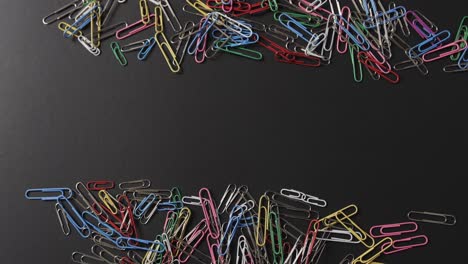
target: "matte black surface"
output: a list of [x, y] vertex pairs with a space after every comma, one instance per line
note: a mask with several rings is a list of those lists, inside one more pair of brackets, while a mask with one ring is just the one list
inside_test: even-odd
[[[384, 258], [385, 263], [464, 263], [467, 232], [466, 186], [460, 182], [467, 176], [467, 74], [443, 74], [440, 62], [429, 65], [431, 74], [424, 78], [414, 71], [402, 72], [402, 83], [395, 86], [367, 79], [361, 84], [354, 84], [348, 56], [337, 56], [331, 66], [314, 69], [276, 63], [267, 51], [263, 63], [225, 55], [202, 65], [196, 65], [191, 57], [187, 57], [183, 74], [170, 74], [158, 49], [154, 51], [147, 62], [139, 63], [129, 55], [129, 67], [118, 66], [105, 41], [102, 55], [96, 59], [76, 43], [65, 41], [54, 25], [43, 26], [41, 18], [67, 1], [1, 1], [0, 6], [0, 23], [3, 27], [0, 42], [0, 117], [1, 233], [0, 259], [2, 263], [68, 263], [72, 250], [88, 251], [90, 244], [74, 235], [68, 238], [61, 235], [51, 203], [27, 201], [23, 196], [25, 189], [34, 187], [73, 186], [75, 182], [96, 179], [122, 180], [148, 178], [160, 189], [178, 185], [184, 193], [193, 194], [202, 186], [210, 187], [218, 198], [228, 183], [247, 184], [256, 195], [266, 189], [296, 188], [324, 198], [330, 203], [324, 214], [354, 202], [360, 209], [359, 222], [366, 228], [373, 224], [404, 221], [407, 210], [425, 210], [455, 214], [459, 222], [453, 227], [423, 224], [420, 229], [431, 238], [429, 246]], [[467, 14], [466, 1], [429, 1], [416, 0], [398, 2], [422, 11], [442, 28], [456, 29], [462, 16]], [[337, 263], [347, 252], [341, 245], [329, 247], [321, 263]], [[130, 22], [138, 18], [137, 2], [131, 1], [116, 14]], [[151, 238], [158, 229], [154, 224], [144, 236]], [[179, 8], [181, 1], [173, 4], [177, 13], [186, 20]]]

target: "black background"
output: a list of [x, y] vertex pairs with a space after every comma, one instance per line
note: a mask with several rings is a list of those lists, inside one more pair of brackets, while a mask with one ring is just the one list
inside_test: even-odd
[[[404, 221], [407, 210], [425, 210], [455, 214], [459, 222], [453, 227], [421, 224], [421, 232], [430, 236], [429, 246], [384, 258], [385, 263], [462, 263], [466, 258], [463, 245], [468, 234], [465, 186], [467, 151], [467, 74], [444, 74], [440, 68], [448, 61], [429, 65], [430, 73], [426, 78], [413, 71], [403, 72], [401, 84], [392, 85], [367, 79], [361, 84], [353, 83], [348, 55], [336, 56], [331, 66], [314, 69], [277, 63], [266, 50], [264, 62], [255, 62], [225, 54], [202, 65], [195, 64], [192, 57], [187, 57], [183, 74], [171, 74], [157, 48], [143, 64], [130, 55], [128, 68], [121, 68], [112, 55], [107, 42], [103, 43], [103, 54], [96, 59], [78, 44], [64, 40], [55, 25], [43, 26], [41, 18], [67, 1], [0, 1], [0, 114], [1, 236], [0, 258], [3, 263], [66, 263], [74, 250], [87, 251], [91, 245], [75, 236], [64, 237], [58, 226], [52, 203], [26, 201], [23, 196], [25, 189], [36, 187], [74, 186], [75, 182], [96, 179], [126, 180], [149, 178], [158, 189], [179, 186], [184, 194], [194, 194], [202, 186], [209, 187], [218, 199], [228, 183], [246, 184], [255, 195], [267, 189], [294, 188], [325, 198], [330, 205], [322, 213], [328, 213], [351, 203], [357, 204], [361, 210], [357, 221], [363, 226]], [[442, 28], [455, 32], [463, 15], [467, 15], [466, 1], [431, 1], [415, 0], [396, 2], [422, 11]], [[131, 22], [138, 18], [138, 3], [130, 0], [115, 15]], [[336, 263], [348, 252], [340, 245], [331, 245], [320, 263]], [[172, 3], [182, 22], [189, 18], [180, 11], [181, 0]], [[145, 238], [152, 238], [159, 228], [152, 224]]]

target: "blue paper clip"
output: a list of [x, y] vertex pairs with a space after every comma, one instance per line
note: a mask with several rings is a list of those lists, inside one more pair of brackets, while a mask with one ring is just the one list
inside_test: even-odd
[[191, 55], [195, 54], [195, 53], [199, 46], [203, 41], [199, 41], [202, 40], [208, 32], [215, 23], [217, 21], [217, 17], [213, 20], [212, 21], [211, 16], [211, 12], [205, 19], [205, 20], [200, 28], [201, 29], [197, 32], [187, 48], [187, 53]]
[[[69, 199], [72, 197], [73, 193], [71, 189], [67, 188], [40, 188], [38, 189], [29, 189], [25, 191], [25, 198], [31, 200], [53, 201], [63, 198], [64, 199]], [[35, 192], [39, 193], [43, 193], [44, 195], [52, 193], [59, 193], [58, 195], [48, 196], [31, 196], [31, 193], [35, 193]]]
[[156, 41], [154, 37], [152, 37], [146, 41], [149, 43], [143, 47], [142, 47], [137, 56], [138, 60], [140, 60], [141, 61], [146, 59], [149, 54], [152, 50], [156, 43]]
[[[285, 13], [282, 13], [278, 18], [279, 22], [285, 27], [302, 39], [307, 42], [317, 34], [312, 33], [301, 23], [297, 20]], [[286, 17], [286, 21], [282, 20]], [[292, 26], [295, 26], [299, 29], [297, 29]]]
[[[86, 222], [81, 215], [69, 200], [64, 197], [57, 200], [58, 207], [65, 212], [66, 215], [69, 222], [83, 238], [87, 238], [91, 235], [91, 231], [89, 227]], [[71, 212], [64, 207], [63, 203], [66, 203], [67, 205], [71, 210]], [[77, 221], [82, 223], [78, 224]]]
[[407, 55], [411, 58], [413, 59], [419, 57], [428, 52], [436, 48], [442, 44], [449, 39], [451, 35], [450, 31], [446, 30], [445, 30], [435, 34], [429, 38], [414, 46], [410, 49], [407, 51]]
[[[371, 47], [370, 43], [369, 42], [365, 36], [361, 34], [361, 32], [356, 28], [354, 24], [348, 22], [345, 18], [340, 15], [335, 16], [339, 18], [340, 19], [336, 19], [336, 25], [337, 24], [344, 33], [348, 35], [351, 40], [363, 51], [368, 51]], [[349, 31], [348, 29], [345, 24], [349, 25]], [[337, 22], [338, 21], [340, 21], [340, 23]], [[355, 35], [352, 34], [354, 33]]]
[[[376, 4], [374, 0], [363, 0], [362, 3], [363, 8], [366, 14], [366, 15], [370, 16], [377, 15], [377, 13], [378, 13]], [[368, 1], [370, 2], [370, 6], [372, 10], [373, 14], [370, 13]]]
[[163, 202], [158, 204], [157, 210], [160, 211], [173, 211], [182, 209], [184, 206], [183, 202], [179, 201], [176, 201], [172, 202]]
[[[83, 211], [82, 216], [87, 225], [103, 236], [117, 245], [115, 237], [117, 237], [122, 236], [116, 230], [105, 222], [101, 221], [95, 214], [88, 211]], [[95, 220], [98, 224], [96, 225], [92, 223], [85, 218], [88, 216]], [[106, 230], [102, 229], [103, 226]]]
[[[162, 253], [166, 250], [164, 244], [156, 240], [154, 241], [147, 240], [135, 238], [120, 236], [122, 237], [117, 238], [116, 243], [117, 246], [123, 249], [133, 249], [149, 251], [158, 253]], [[149, 245], [146, 247], [140, 246], [143, 244], [144, 245]]]
[[407, 11], [405, 7], [401, 6], [396, 7], [388, 10], [384, 12], [381, 12], [374, 18], [376, 22], [375, 24], [372, 20], [372, 18], [368, 18], [368, 19], [363, 21], [363, 26], [368, 29], [372, 29], [377, 27], [378, 26], [392, 22], [401, 18], [405, 16]]
[[65, 28], [63, 35], [65, 38], [69, 38], [73, 36], [77, 32], [82, 29], [90, 23], [92, 19], [91, 18], [90, 14], [92, 13], [93, 19], [96, 15], [94, 11], [98, 8], [101, 8], [94, 2], [89, 3], [94, 5], [93, 7], [78, 18], [77, 18], [75, 22], [67, 28]]
[[468, 69], [468, 47], [465, 47], [465, 51], [464, 49], [463, 54], [462, 52], [458, 61], [458, 66], [461, 67], [459, 68], [464, 70]]
[[156, 195], [154, 194], [150, 194], [144, 198], [134, 209], [133, 213], [135, 217], [140, 218], [150, 207], [156, 199]]

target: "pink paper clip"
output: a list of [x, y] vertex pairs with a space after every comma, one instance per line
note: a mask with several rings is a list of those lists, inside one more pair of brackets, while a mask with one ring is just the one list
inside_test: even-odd
[[179, 254], [178, 258], [180, 263], [185, 263], [190, 259], [194, 252], [205, 236], [207, 232], [207, 228], [206, 221], [204, 218], [197, 226], [192, 229], [186, 237], [187, 240], [185, 244], [180, 251]]
[[[117, 31], [115, 35], [118, 40], [122, 40], [134, 35], [144, 30], [154, 26], [155, 22], [155, 14], [151, 14], [150, 17], [150, 22], [152, 19], [152, 23], [150, 23], [144, 24], [144, 23], [143, 19], [138, 21], [123, 28]], [[122, 34], [125, 33], [128, 32], [127, 34]]]
[[[422, 60], [425, 62], [430, 62], [438, 60], [442, 58], [447, 57], [460, 52], [464, 50], [467, 46], [467, 42], [466, 41], [462, 39], [434, 49], [426, 53], [422, 56]], [[442, 50], [449, 50], [447, 51], [439, 52]], [[435, 52], [437, 54], [434, 56]]]
[[[348, 48], [348, 40], [349, 36], [347, 34], [343, 34], [343, 32], [342, 27], [338, 27], [338, 33], [336, 45], [336, 49], [338, 53], [343, 54], [347, 52]], [[348, 29], [349, 31], [349, 23], [351, 15], [351, 11], [349, 7], [344, 5], [340, 12], [341, 16], [341, 17], [338, 22]], [[348, 22], [343, 24], [342, 19], [344, 19]]]
[[[393, 240], [393, 244], [392, 245], [388, 250], [383, 252], [383, 253], [387, 255], [403, 251], [408, 250], [412, 248], [424, 246], [428, 244], [428, 237], [424, 235], [417, 235], [419, 236], [415, 236], [396, 240]], [[384, 249], [390, 243], [384, 243], [381, 248]], [[408, 244], [408, 242], [413, 242], [412, 244]], [[419, 242], [415, 242], [413, 241], [418, 241], [419, 239]], [[399, 244], [403, 244], [404, 245], [399, 245]]]
[[210, 193], [208, 189], [207, 188], [203, 188], [199, 190], [199, 195], [203, 212], [207, 225], [210, 236], [214, 239], [218, 239], [220, 235], [220, 231], [218, 214]]
[[[382, 225], [378, 225], [371, 227], [369, 232], [372, 237], [375, 238], [386, 237], [397, 236], [403, 234], [416, 232], [418, 229], [418, 225], [414, 222], [402, 222], [404, 223], [399, 223]], [[386, 229], [394, 230], [396, 231], [386, 231]], [[399, 231], [394, 229], [399, 228]]]

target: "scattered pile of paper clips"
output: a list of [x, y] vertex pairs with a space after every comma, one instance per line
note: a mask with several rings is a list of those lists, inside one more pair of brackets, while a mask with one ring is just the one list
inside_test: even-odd
[[[125, 22], [108, 25], [118, 5], [126, 2], [126, 0], [74, 0], [44, 18], [42, 23], [47, 24], [68, 18], [70, 22], [60, 21], [58, 26], [65, 38], [76, 39], [91, 53], [96, 56], [101, 55], [101, 41], [113, 37], [121, 41], [150, 29], [142, 40], [121, 45], [117, 42], [110, 43], [111, 50], [119, 63], [123, 66], [127, 65], [126, 53], [138, 51], [137, 60], [145, 60], [157, 43], [171, 72], [180, 72], [182, 62], [186, 54], [193, 55], [196, 63], [202, 63], [222, 52], [240, 56], [254, 60], [262, 60], [262, 53], [252, 48], [253, 44], [259, 44], [274, 54], [275, 60], [284, 63], [313, 67], [330, 64], [334, 50], [340, 54], [349, 53], [355, 82], [362, 82], [364, 75], [363, 68], [375, 80], [384, 79], [391, 83], [397, 83], [400, 79], [398, 71], [415, 68], [425, 76], [429, 72], [425, 64], [450, 56], [452, 63], [442, 68], [446, 72], [466, 72], [468, 68], [468, 21], [467, 16], [463, 17], [456, 35], [452, 37], [449, 30], [439, 30], [435, 23], [418, 11], [407, 11], [405, 7], [397, 6], [393, 1], [385, 5], [379, 0], [348, 0], [342, 7], [339, 0], [261, 0], [254, 2], [242, 0], [187, 0], [182, 11], [202, 17], [198, 21], [185, 23], [183, 27], [168, 0], [138, 0], [141, 19], [129, 25]], [[405, 56], [406, 60], [392, 64], [388, 63], [392, 57], [392, 46], [396, 46]], [[276, 24], [265, 24], [251, 18], [265, 13], [273, 15]], [[412, 32], [418, 34], [410, 45], [403, 37], [409, 37]], [[164, 19], [169, 24], [170, 29], [164, 26]], [[86, 36], [83, 32], [89, 28], [89, 32]], [[171, 31], [169, 40], [166, 35]]]
[[[71, 259], [77, 263], [181, 263], [194, 262], [218, 264], [236, 263], [249, 264], [262, 264], [273, 263], [280, 264], [317, 263], [325, 251], [326, 245], [342, 243], [360, 244], [362, 254], [355, 258], [351, 253], [339, 263], [343, 264], [358, 263], [381, 263], [375, 261], [383, 256], [426, 245], [429, 237], [421, 234], [412, 234], [419, 230], [416, 221], [448, 225], [454, 225], [456, 221], [455, 216], [428, 212], [410, 211], [407, 216], [412, 221], [372, 226], [368, 232], [357, 224], [354, 217], [358, 212], [357, 206], [352, 204], [321, 218], [317, 209], [327, 207], [327, 202], [320, 198], [291, 189], [281, 189], [280, 192], [267, 191], [256, 201], [245, 186], [228, 185], [217, 206], [208, 188], [199, 189], [198, 195], [183, 196], [178, 188], [166, 189], [151, 189], [150, 180], [139, 180], [120, 183], [118, 187], [122, 193], [114, 195], [110, 193], [115, 184], [110, 181], [92, 181], [85, 184], [78, 182], [73, 190], [66, 188], [30, 189], [25, 192], [25, 198], [32, 200], [53, 201], [60, 226], [67, 237], [73, 230], [82, 237], [92, 240], [94, 244], [91, 249], [91, 254], [73, 252]], [[141, 226], [149, 223], [158, 214], [166, 215], [162, 232], [149, 240], [141, 238]]]

